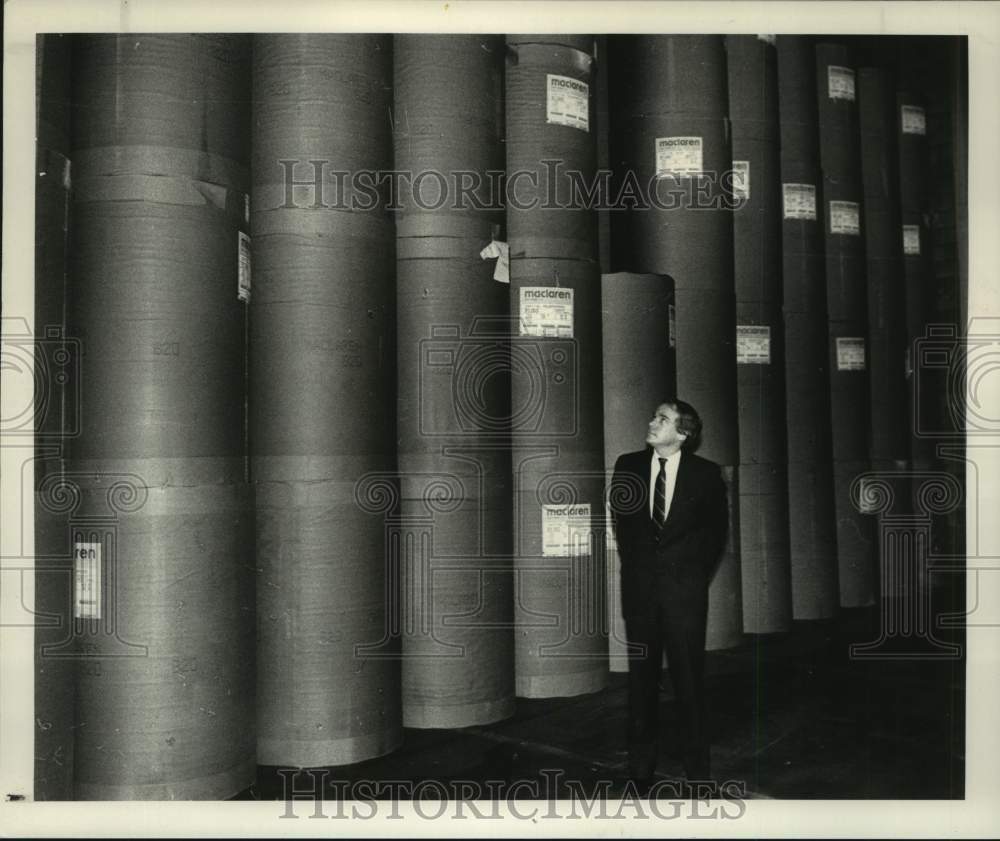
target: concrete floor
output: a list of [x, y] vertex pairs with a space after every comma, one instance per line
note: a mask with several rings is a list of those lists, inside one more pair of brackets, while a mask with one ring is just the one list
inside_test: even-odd
[[[717, 782], [739, 781], [750, 798], [963, 798], [964, 789], [965, 660], [857, 660], [848, 656], [849, 643], [877, 640], [879, 615], [874, 608], [848, 611], [832, 622], [797, 622], [789, 634], [749, 637], [743, 647], [708, 653], [706, 685], [712, 734], [712, 769]], [[518, 700], [515, 716], [496, 725], [437, 731], [406, 729], [403, 746], [391, 755], [350, 766], [326, 769], [326, 800], [338, 799], [335, 781], [438, 780], [452, 793], [459, 781], [479, 782], [487, 793], [486, 781], [526, 781], [513, 797], [567, 797], [573, 785], [612, 796], [623, 793], [627, 702], [625, 674], [613, 674], [608, 689], [572, 699]], [[661, 710], [661, 755], [657, 770], [661, 779], [680, 779], [683, 769], [673, 749], [674, 704], [665, 674]], [[284, 776], [275, 767], [260, 767], [256, 783], [237, 799], [284, 799]], [[315, 779], [299, 776], [295, 787], [311, 787]], [[512, 796], [501, 786], [499, 797]]]

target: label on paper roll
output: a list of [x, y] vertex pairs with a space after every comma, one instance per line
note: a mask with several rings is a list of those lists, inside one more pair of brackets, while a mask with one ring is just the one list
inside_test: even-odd
[[734, 197], [742, 201], [749, 201], [750, 197], [750, 161], [733, 161], [733, 193]]
[[830, 213], [830, 232], [833, 234], [860, 235], [860, 206], [857, 202], [841, 201], [830, 201], [829, 205]]
[[841, 371], [864, 370], [866, 366], [865, 353], [865, 342], [863, 337], [837, 337], [836, 342], [837, 370]]
[[817, 220], [816, 189], [814, 184], [786, 183], [783, 186], [783, 215], [785, 219], [794, 219]]
[[520, 292], [520, 336], [527, 336], [573, 338], [573, 312], [574, 290], [560, 287], [521, 287]]
[[855, 74], [853, 69], [835, 65], [828, 65], [828, 95], [830, 99], [839, 99], [849, 101], [855, 101]]
[[925, 110], [922, 106], [905, 105], [901, 105], [901, 130], [903, 134], [926, 135], [926, 115]]
[[674, 348], [676, 345], [676, 310], [675, 305], [672, 303], [668, 305], [668, 343], [669, 347]]
[[703, 170], [703, 141], [701, 137], [666, 137], [655, 139], [655, 168], [657, 177], [676, 176], [689, 176], [701, 174]]
[[738, 364], [771, 364], [770, 345], [770, 327], [757, 325], [737, 325], [737, 333], [736, 340]]
[[241, 230], [238, 234], [238, 300], [248, 302], [251, 294], [251, 252], [250, 237]]
[[904, 255], [918, 255], [921, 253], [920, 244], [920, 225], [903, 225], [903, 249]]
[[585, 557], [591, 555], [591, 510], [589, 503], [572, 505], [542, 505], [542, 519], [543, 557]]
[[102, 547], [100, 543], [75, 543], [73, 552], [74, 562], [74, 617], [81, 619], [101, 619], [101, 551]]
[[566, 76], [547, 74], [547, 100], [546, 121], [550, 124], [569, 126], [589, 133], [589, 85], [585, 82]]

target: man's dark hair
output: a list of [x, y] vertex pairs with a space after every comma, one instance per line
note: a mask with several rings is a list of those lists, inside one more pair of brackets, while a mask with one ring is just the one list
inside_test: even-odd
[[676, 427], [678, 431], [687, 435], [686, 439], [682, 445], [682, 449], [693, 452], [697, 449], [701, 442], [702, 424], [701, 418], [695, 408], [690, 404], [675, 398], [669, 398], [662, 402], [672, 407], [678, 416]]

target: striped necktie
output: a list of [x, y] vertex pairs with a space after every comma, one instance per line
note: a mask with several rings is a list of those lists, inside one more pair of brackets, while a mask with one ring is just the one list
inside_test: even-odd
[[660, 468], [656, 478], [654, 490], [653, 520], [657, 528], [662, 528], [666, 519], [666, 467], [667, 459], [663, 458], [659, 458]]

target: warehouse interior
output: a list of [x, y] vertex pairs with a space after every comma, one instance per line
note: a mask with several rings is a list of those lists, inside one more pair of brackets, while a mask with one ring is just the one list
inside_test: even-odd
[[[376, 800], [398, 798], [401, 780], [412, 797], [473, 799], [620, 796], [627, 791], [628, 652], [607, 494], [616, 456], [639, 448], [655, 406], [676, 397], [696, 404], [706, 425], [699, 454], [722, 466], [731, 521], [709, 594], [705, 677], [715, 796], [773, 799], [963, 799], [965, 794], [966, 576], [964, 350], [968, 337], [968, 39], [953, 35], [51, 34], [38, 37], [35, 223], [35, 439], [35, 800], [347, 800], [344, 787], [373, 782]], [[683, 780], [669, 663], [664, 664], [657, 778]]]

